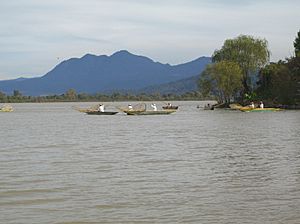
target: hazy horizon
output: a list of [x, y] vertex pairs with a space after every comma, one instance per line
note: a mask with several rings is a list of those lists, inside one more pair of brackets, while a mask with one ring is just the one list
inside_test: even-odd
[[299, 29], [299, 25], [297, 20], [300, 9], [300, 3], [295, 0], [288, 0], [283, 2], [266, 0], [258, 1], [245, 1], [241, 2], [234, 0], [224, 2], [219, 0], [210, 1], [206, 0], [199, 1], [193, 0], [168, 0], [161, 2], [157, 0], [147, 0], [142, 2], [135, 0], [113, 0], [109, 1], [99, 0], [67, 0], [63, 2], [57, 0], [49, 1], [27, 0], [13, 0], [0, 3], [0, 46], [0, 80], [12, 79], [20, 77], [36, 77], [44, 75], [62, 61], [74, 57], [79, 58], [88, 53], [96, 55], [110, 55], [119, 50], [127, 50], [133, 54], [145, 56], [162, 63], [179, 64], [190, 61], [202, 56], [210, 57], [214, 50], [221, 48], [225, 39], [234, 38], [241, 34], [267, 39], [272, 54], [271, 61], [276, 61], [294, 55], [293, 42]]

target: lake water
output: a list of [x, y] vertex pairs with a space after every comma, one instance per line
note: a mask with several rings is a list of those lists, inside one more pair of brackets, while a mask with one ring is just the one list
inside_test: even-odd
[[[169, 115], [145, 116], [127, 116], [120, 113], [113, 116], [87, 115], [71, 109], [73, 105], [88, 107], [94, 103], [56, 103], [34, 104], [13, 104], [15, 111], [11, 113], [0, 113], [0, 224], [32, 224], [51, 223], [60, 224], [83, 223], [244, 223], [300, 224], [300, 111], [292, 111], [245, 113], [237, 111], [223, 110], [207, 111], [195, 108], [199, 104], [203, 106], [205, 102], [173, 102], [181, 106], [176, 113]], [[114, 106], [127, 105], [127, 103], [108, 103], [108, 110], [116, 110]]]

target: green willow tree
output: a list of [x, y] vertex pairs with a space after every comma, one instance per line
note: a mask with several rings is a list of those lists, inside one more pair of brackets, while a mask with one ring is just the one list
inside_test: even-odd
[[279, 61], [278, 63], [272, 63], [264, 68], [260, 70], [260, 77], [258, 82], [259, 86], [257, 90], [258, 95], [265, 100], [271, 103], [277, 104], [292, 105], [298, 104], [300, 103], [299, 99], [300, 95], [300, 57], [295, 57], [288, 60], [287, 62], [283, 61]]
[[214, 62], [220, 62], [224, 60], [233, 62], [237, 63], [240, 67], [242, 71], [243, 75], [243, 81], [242, 79], [243, 87], [243, 94], [247, 93], [251, 93], [253, 90], [253, 82], [255, 73], [261, 68], [265, 66], [269, 61], [270, 56], [270, 52], [268, 49], [268, 44], [267, 40], [263, 39], [255, 38], [251, 36], [245, 35], [241, 35], [236, 38], [232, 39], [227, 39], [224, 43], [221, 49], [215, 51], [212, 57]]
[[235, 97], [242, 87], [242, 71], [238, 64], [234, 62], [226, 61], [222, 61], [217, 63], [210, 65], [209, 64], [202, 74], [198, 84], [200, 89], [203, 96], [212, 95], [216, 96], [219, 103], [230, 103], [231, 99]]
[[292, 99], [292, 89], [294, 89], [291, 82], [291, 76], [287, 66], [285, 62], [282, 61], [278, 63], [272, 63], [264, 68], [260, 70], [259, 77], [260, 75], [259, 83], [259, 87], [257, 90], [258, 94], [264, 99], [271, 102], [289, 104]]
[[295, 51], [295, 55], [296, 57], [300, 57], [300, 31], [299, 31], [296, 38], [295, 37], [294, 45]]
[[268, 101], [273, 104], [294, 105], [300, 105], [300, 30], [298, 33], [298, 37], [296, 37], [294, 42], [295, 52], [296, 56], [290, 58], [285, 61], [280, 60], [279, 62], [270, 64], [261, 69], [259, 73], [258, 87], [256, 91], [261, 98]]

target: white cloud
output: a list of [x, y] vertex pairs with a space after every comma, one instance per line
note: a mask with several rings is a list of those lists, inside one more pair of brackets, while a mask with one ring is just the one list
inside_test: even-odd
[[210, 56], [214, 50], [221, 47], [225, 39], [233, 38], [241, 34], [248, 34], [268, 39], [273, 61], [290, 56], [293, 51], [292, 43], [299, 28], [298, 16], [300, 9], [300, 4], [295, 0], [277, 1], [264, 0], [260, 1], [182, 0], [141, 0], [54, 0], [50, 1], [32, 0], [12, 0], [0, 2], [0, 79], [13, 78], [21, 75], [32, 76], [43, 75], [56, 65], [60, 60], [72, 57], [79, 57], [87, 53], [100, 54], [110, 54], [117, 50], [124, 49], [153, 58], [158, 61], [175, 64], [188, 61], [203, 55]]

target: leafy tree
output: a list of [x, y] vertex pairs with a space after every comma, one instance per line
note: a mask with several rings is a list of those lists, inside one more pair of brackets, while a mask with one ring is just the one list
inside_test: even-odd
[[13, 96], [16, 97], [21, 97], [22, 95], [20, 91], [18, 90], [14, 90], [13, 92]]
[[238, 64], [234, 62], [228, 61], [223, 61], [210, 65], [209, 65], [204, 72], [203, 72], [199, 82], [199, 86], [201, 91], [204, 96], [211, 94], [216, 96], [219, 102], [223, 102], [230, 103], [231, 99], [235, 97], [235, 96], [240, 90], [242, 86], [242, 71]]
[[261, 70], [259, 74], [260, 75], [259, 82], [259, 87], [257, 90], [258, 94], [263, 98], [273, 103], [278, 104], [286, 104], [290, 105], [299, 103], [300, 89], [300, 57], [295, 57], [290, 59], [286, 62], [284, 61], [280, 61], [277, 63], [272, 63]]
[[75, 90], [73, 89], [69, 89], [65, 94], [67, 100], [73, 101], [77, 99], [77, 94]]
[[294, 43], [295, 51], [295, 55], [296, 57], [300, 57], [300, 31], [299, 31], [296, 38], [295, 39]]
[[111, 96], [111, 97], [113, 101], [117, 101], [121, 100], [121, 96], [122, 97], [120, 93], [118, 92], [114, 92]]
[[7, 98], [5, 94], [6, 93], [4, 93], [0, 91], [0, 102], [5, 102]]
[[288, 60], [287, 65], [291, 75], [291, 80], [293, 88], [292, 89], [292, 96], [294, 100], [293, 104], [297, 104], [300, 105], [300, 57], [298, 56], [299, 57], [294, 57]]
[[270, 53], [268, 49], [268, 44], [267, 40], [263, 39], [255, 38], [251, 36], [245, 35], [241, 35], [234, 39], [227, 39], [220, 50], [216, 50], [213, 55], [213, 62], [219, 62], [225, 60], [235, 62], [239, 65], [242, 71], [243, 75], [243, 93], [251, 93], [253, 86], [253, 75], [261, 68], [269, 62]]
[[78, 93], [78, 98], [79, 100], [83, 100], [84, 101], [89, 99], [91, 97], [87, 94], [85, 93], [80, 93], [79, 95]]

